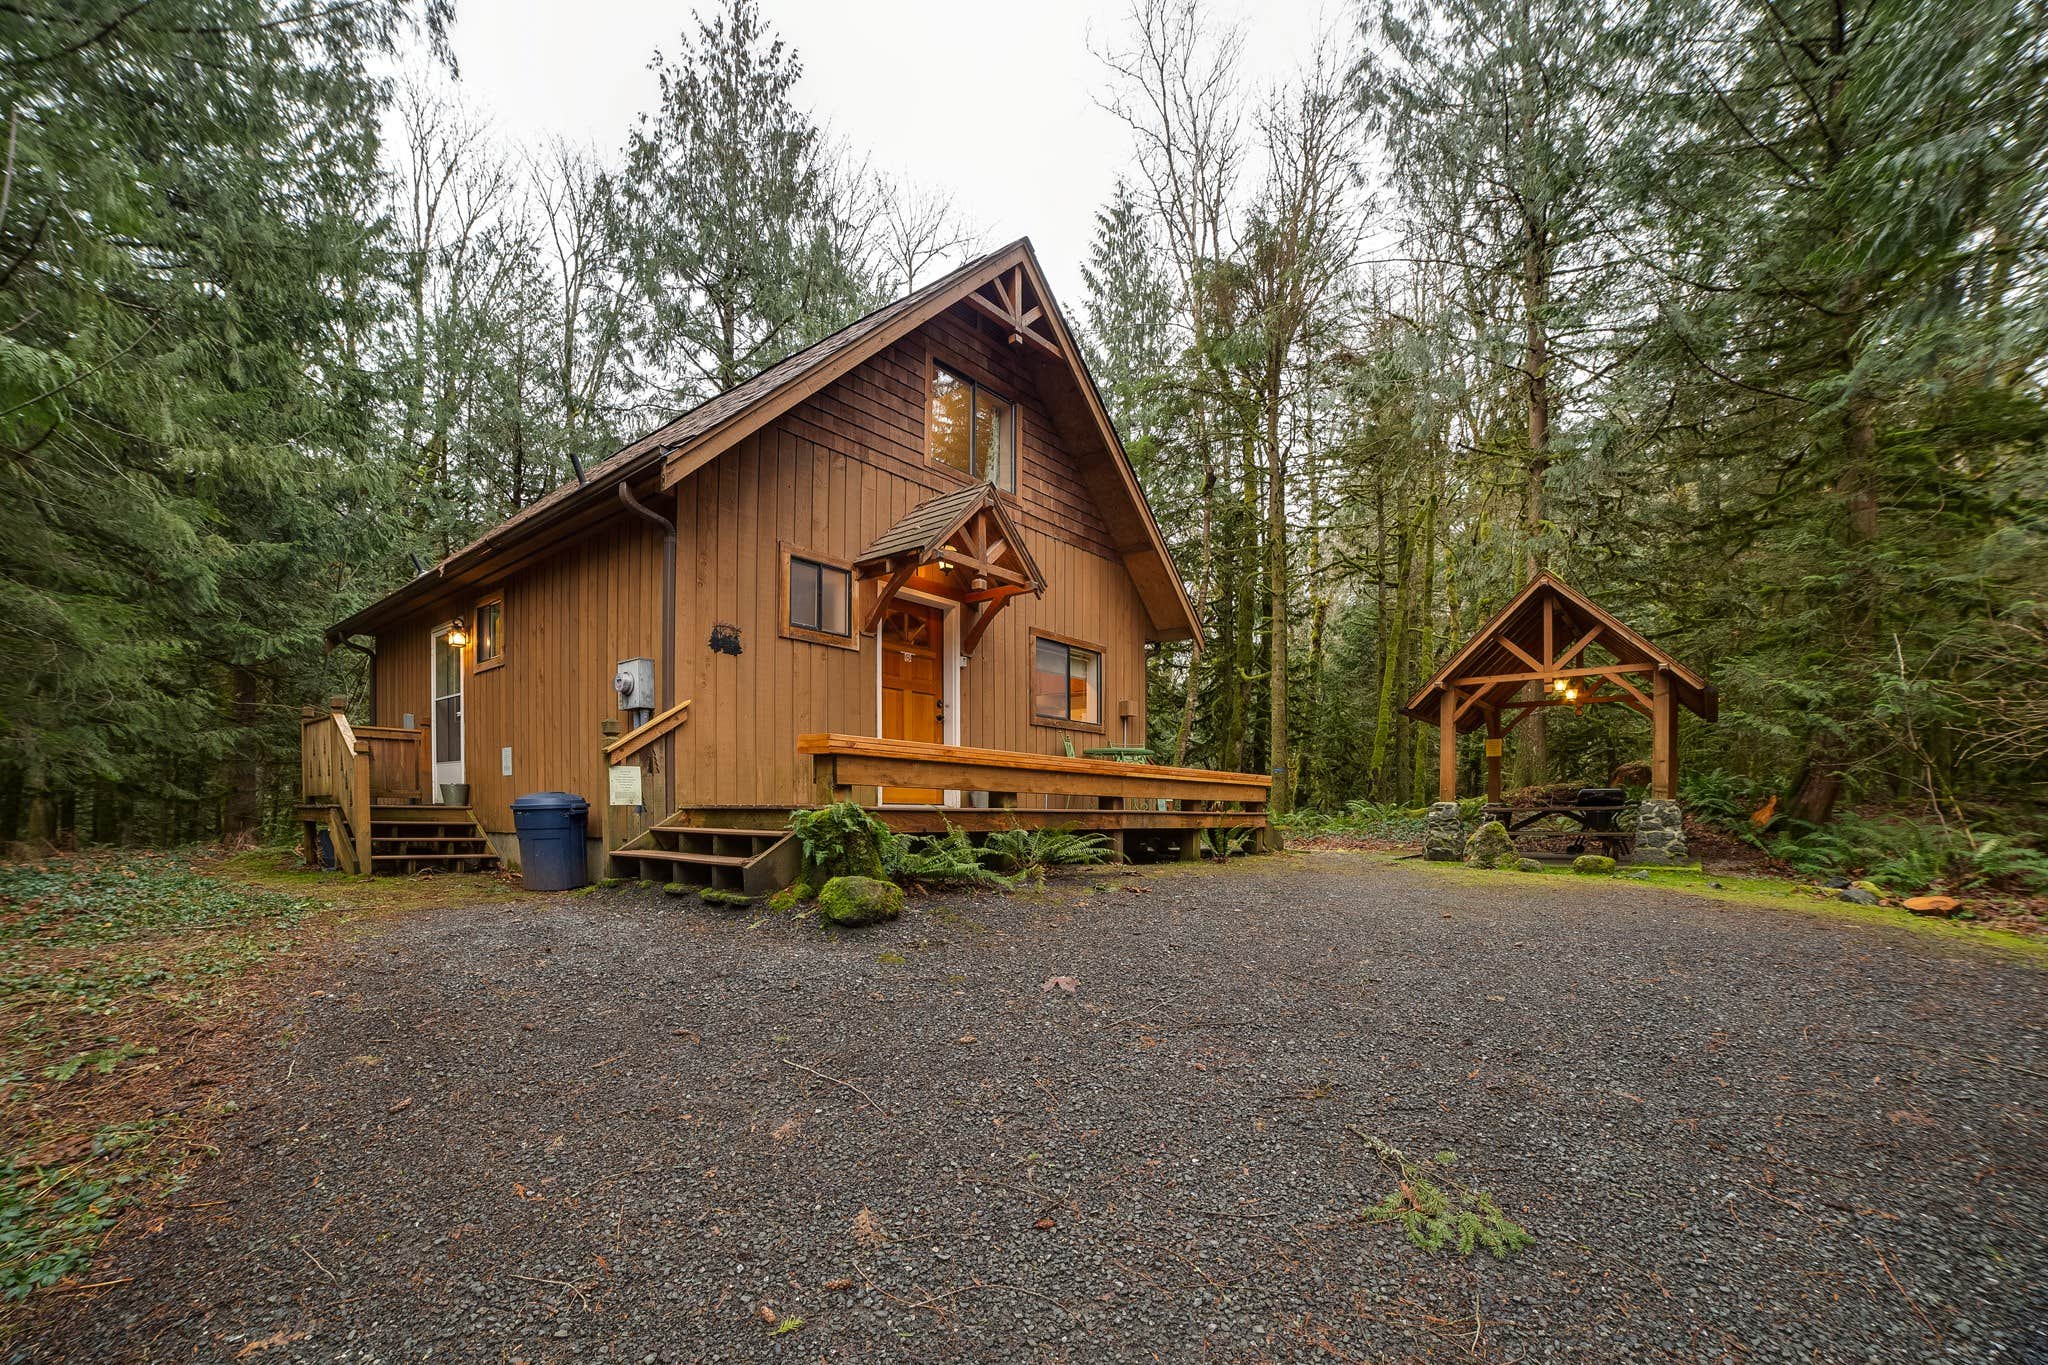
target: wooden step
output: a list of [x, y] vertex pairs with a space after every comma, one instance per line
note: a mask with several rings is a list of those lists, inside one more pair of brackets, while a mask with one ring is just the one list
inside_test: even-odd
[[714, 855], [675, 850], [650, 849], [617, 850], [612, 856], [621, 859], [632, 859], [718, 867], [743, 868], [753, 859], [748, 856]]
[[789, 832], [781, 829], [759, 829], [660, 824], [650, 827], [654, 832], [663, 833], [779, 840]]
[[449, 861], [496, 861], [496, 854], [484, 852], [457, 852], [447, 853], [372, 853], [371, 863], [384, 862]]

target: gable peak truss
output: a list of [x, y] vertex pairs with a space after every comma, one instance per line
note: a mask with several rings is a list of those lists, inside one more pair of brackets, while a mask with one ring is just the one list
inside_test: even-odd
[[998, 272], [966, 296], [966, 302], [1005, 330], [1009, 343], [1014, 347], [1030, 346], [1054, 358], [1064, 360], [1066, 355], [1032, 273], [1021, 262]]

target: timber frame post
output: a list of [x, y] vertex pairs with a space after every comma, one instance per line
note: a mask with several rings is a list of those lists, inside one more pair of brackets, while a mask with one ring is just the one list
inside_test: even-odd
[[1485, 767], [1486, 771], [1486, 797], [1489, 803], [1498, 804], [1503, 800], [1503, 780], [1502, 776], [1504, 743], [1504, 736], [1498, 708], [1488, 707], [1486, 713]]
[[1672, 680], [1668, 669], [1659, 668], [1653, 678], [1651, 792], [1657, 798], [1675, 800], [1677, 796], [1677, 712]]
[[1453, 802], [1457, 799], [1456, 790], [1457, 735], [1456, 716], [1458, 702], [1455, 688], [1447, 687], [1443, 691], [1439, 704], [1439, 802]]

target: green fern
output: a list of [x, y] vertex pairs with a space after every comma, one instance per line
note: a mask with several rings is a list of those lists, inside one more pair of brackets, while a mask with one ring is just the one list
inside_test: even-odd
[[1022, 879], [1004, 875], [984, 865], [964, 830], [948, 825], [944, 836], [900, 838], [891, 835], [884, 849], [884, 867], [889, 878], [901, 884], [927, 887], [963, 886], [1005, 889], [1013, 887]]
[[1031, 829], [1016, 827], [988, 834], [978, 852], [981, 860], [987, 866], [1019, 876], [1028, 876], [1041, 880], [1049, 867], [1093, 865], [1115, 860], [1116, 854], [1103, 834], [1078, 832], [1068, 828]]

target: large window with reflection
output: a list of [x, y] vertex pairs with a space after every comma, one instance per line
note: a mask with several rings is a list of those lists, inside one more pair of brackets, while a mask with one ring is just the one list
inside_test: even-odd
[[1012, 492], [1016, 489], [1015, 452], [1016, 408], [1009, 400], [944, 365], [934, 361], [931, 371], [927, 426], [929, 457], [935, 462], [944, 464], [971, 478], [987, 481]]
[[1048, 635], [1034, 633], [1033, 720], [1038, 723], [1096, 728], [1102, 725], [1101, 701], [1104, 653], [1098, 648]]

